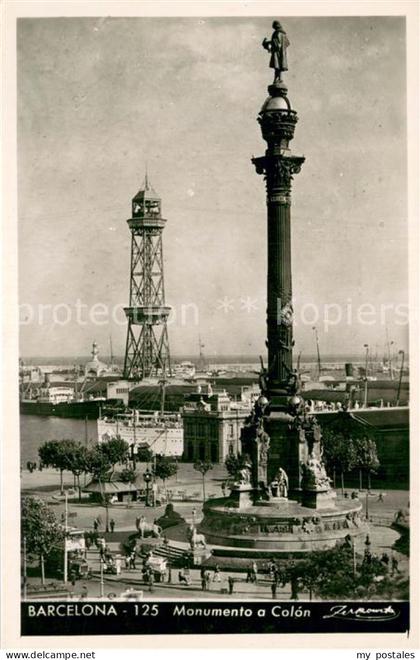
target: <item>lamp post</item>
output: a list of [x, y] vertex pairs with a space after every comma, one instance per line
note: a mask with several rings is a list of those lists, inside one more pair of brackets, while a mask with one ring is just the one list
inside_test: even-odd
[[143, 475], [143, 478], [145, 482], [146, 486], [146, 506], [150, 506], [150, 500], [149, 496], [150, 492], [150, 483], [152, 479], [152, 474], [148, 467]]
[[102, 557], [100, 557], [100, 597], [103, 598], [104, 596], [104, 562]]
[[368, 399], [368, 366], [369, 352], [369, 348], [368, 344], [364, 344], [364, 348], [366, 349], [365, 368], [365, 384], [364, 401], [364, 405], [365, 409], [367, 407]]
[[26, 600], [27, 596], [27, 546], [26, 535], [23, 539], [23, 597], [24, 601]]
[[68, 494], [65, 490], [65, 524], [64, 547], [64, 584], [68, 583], [68, 545], [67, 541], [68, 531]]
[[401, 390], [402, 378], [404, 366], [405, 353], [404, 350], [400, 350], [399, 353], [402, 357], [401, 365], [400, 370], [399, 381], [397, 395], [397, 400], [396, 404], [398, 407], [399, 403], [400, 396]]

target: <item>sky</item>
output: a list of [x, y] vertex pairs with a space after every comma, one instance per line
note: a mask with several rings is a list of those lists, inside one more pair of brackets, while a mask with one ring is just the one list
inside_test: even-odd
[[[208, 356], [227, 354], [265, 354], [266, 216], [264, 183], [249, 160], [264, 153], [265, 145], [256, 119], [272, 79], [268, 55], [260, 43], [271, 31], [272, 17], [204, 18], [43, 18], [18, 20], [18, 198], [20, 349], [22, 357], [87, 355], [94, 339], [106, 355], [111, 335], [115, 354], [124, 354], [126, 326], [122, 307], [128, 303], [131, 199], [142, 186], [146, 166], [151, 182], [160, 195], [167, 224], [163, 233], [166, 301], [173, 309], [168, 329], [172, 354], [198, 354], [199, 335]], [[405, 309], [408, 297], [408, 247], [406, 183], [405, 19], [397, 17], [288, 17], [282, 20], [291, 44], [288, 50], [289, 70], [285, 75], [289, 99], [299, 116], [291, 151], [307, 158], [300, 174], [295, 176], [292, 195], [292, 257], [296, 352], [314, 353], [314, 325], [318, 330], [321, 352], [341, 355], [363, 353], [364, 344], [382, 352], [387, 332], [397, 347], [407, 348]]]

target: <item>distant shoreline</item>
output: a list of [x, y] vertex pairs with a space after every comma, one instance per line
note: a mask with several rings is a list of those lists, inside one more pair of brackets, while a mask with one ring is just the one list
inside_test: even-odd
[[[27, 356], [21, 358], [25, 364], [32, 364], [36, 365], [43, 364], [70, 365], [79, 364], [83, 364], [92, 359], [90, 355], [79, 356]], [[207, 363], [229, 364], [230, 363], [259, 363], [261, 358], [257, 355], [205, 355], [204, 358]], [[364, 362], [365, 358], [364, 354], [356, 355], [334, 355], [322, 354], [322, 363], [330, 363], [337, 362], [341, 363], [350, 362]], [[203, 358], [195, 354], [187, 355], [171, 355], [172, 362], [192, 361], [193, 363]], [[317, 358], [316, 354], [310, 354], [306, 355], [302, 354], [300, 358], [301, 362], [316, 362]], [[120, 365], [124, 363], [124, 358], [119, 356], [113, 356], [113, 362]], [[101, 355], [101, 360], [108, 363], [112, 360], [110, 355]], [[378, 356], [378, 361], [382, 361], [382, 356]], [[370, 361], [374, 361], [372, 357]]]

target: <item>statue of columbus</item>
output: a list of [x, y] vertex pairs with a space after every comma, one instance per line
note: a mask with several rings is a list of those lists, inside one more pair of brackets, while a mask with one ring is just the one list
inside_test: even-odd
[[287, 57], [287, 48], [290, 43], [286, 34], [279, 21], [274, 21], [272, 25], [274, 31], [270, 41], [266, 37], [262, 43], [263, 47], [271, 53], [271, 56], [269, 66], [275, 70], [274, 83], [281, 82], [281, 73], [288, 70]]

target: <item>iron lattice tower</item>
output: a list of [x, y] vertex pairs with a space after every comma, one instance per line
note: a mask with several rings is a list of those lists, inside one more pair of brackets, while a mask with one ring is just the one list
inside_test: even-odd
[[166, 221], [161, 214], [161, 199], [149, 184], [146, 175], [144, 189], [140, 190], [132, 200], [132, 218], [127, 220], [131, 233], [131, 260], [129, 306], [124, 309], [128, 323], [124, 370], [124, 378], [132, 380], [138, 380], [153, 376], [169, 375], [171, 371], [167, 321], [171, 308], [165, 305], [162, 236]]

